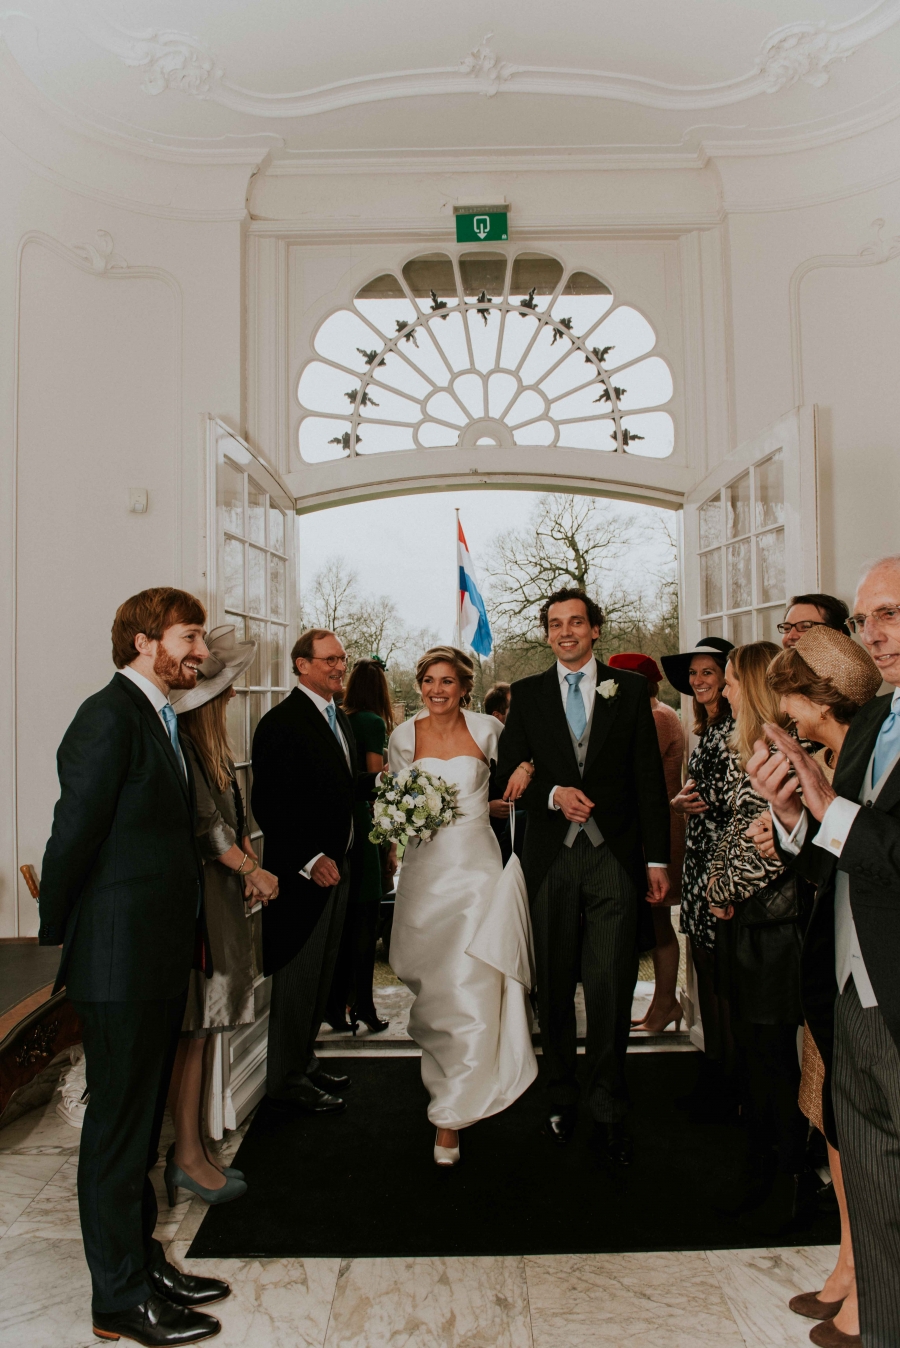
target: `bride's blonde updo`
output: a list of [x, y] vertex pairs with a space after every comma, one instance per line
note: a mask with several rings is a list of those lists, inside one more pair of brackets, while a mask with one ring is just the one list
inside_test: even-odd
[[448, 645], [440, 645], [431, 648], [421, 656], [416, 666], [415, 674], [417, 685], [421, 688], [423, 678], [430, 667], [438, 663], [446, 663], [452, 666], [462, 689], [461, 706], [468, 706], [474, 682], [475, 671], [473, 662], [463, 651]]

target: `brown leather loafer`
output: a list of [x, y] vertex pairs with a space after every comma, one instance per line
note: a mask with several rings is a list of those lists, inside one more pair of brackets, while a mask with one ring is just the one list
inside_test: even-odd
[[823, 1302], [815, 1291], [796, 1295], [788, 1303], [789, 1307], [794, 1313], [815, 1320], [824, 1321], [835, 1318], [843, 1303], [843, 1299], [835, 1302]]
[[835, 1326], [834, 1320], [831, 1319], [822, 1323], [814, 1325], [809, 1334], [810, 1341], [819, 1348], [863, 1348], [861, 1336], [857, 1334], [846, 1334]]

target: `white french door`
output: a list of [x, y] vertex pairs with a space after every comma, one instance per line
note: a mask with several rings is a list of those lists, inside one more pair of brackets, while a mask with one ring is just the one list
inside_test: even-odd
[[737, 644], [759, 640], [780, 641], [775, 625], [782, 620], [787, 600], [794, 594], [818, 590], [815, 420], [813, 406], [792, 411], [758, 436], [740, 446], [692, 490], [685, 499], [683, 529], [682, 641], [691, 643], [703, 636], [719, 635]]
[[[290, 649], [297, 634], [293, 627], [296, 607], [296, 520], [293, 497], [271, 468], [226, 426], [211, 417], [208, 424], [208, 478], [209, 484], [208, 565], [210, 625], [234, 624], [238, 640], [253, 640], [258, 644], [255, 660], [235, 686], [237, 695], [228, 705], [228, 730], [239, 782], [254, 839], [260, 836], [250, 813], [252, 738], [260, 717], [290, 692]], [[270, 986], [261, 974], [260, 905], [246, 916], [252, 925], [255, 956], [255, 1023], [217, 1037], [208, 1105], [208, 1126], [213, 1138], [221, 1138], [225, 1129], [235, 1129], [263, 1095]]]

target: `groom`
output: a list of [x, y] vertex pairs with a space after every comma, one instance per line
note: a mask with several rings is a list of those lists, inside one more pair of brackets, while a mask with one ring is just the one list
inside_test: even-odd
[[502, 791], [518, 763], [531, 760], [535, 771], [522, 799], [529, 815], [523, 862], [531, 903], [536, 950], [538, 1010], [550, 1111], [545, 1131], [557, 1142], [569, 1141], [574, 1131], [577, 1107], [575, 990], [583, 982], [587, 1020], [587, 1096], [598, 1145], [612, 1163], [630, 1165], [633, 1147], [624, 1125], [629, 1099], [623, 1072], [638, 959], [639, 916], [645, 898], [661, 904], [668, 893], [669, 809], [661, 759], [645, 678], [623, 670], [613, 670], [594, 658], [592, 651], [605, 619], [601, 609], [583, 590], [570, 588], [554, 592], [540, 609], [540, 622], [557, 662], [546, 671], [512, 684], [510, 713], [500, 740], [497, 784]]

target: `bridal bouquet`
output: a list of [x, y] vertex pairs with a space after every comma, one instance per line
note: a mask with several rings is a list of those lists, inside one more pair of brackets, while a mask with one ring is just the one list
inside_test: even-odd
[[373, 814], [374, 825], [368, 839], [375, 844], [398, 842], [406, 844], [415, 839], [426, 843], [439, 828], [449, 825], [460, 813], [457, 804], [458, 787], [418, 768], [413, 767], [394, 774], [385, 771], [376, 792]]

